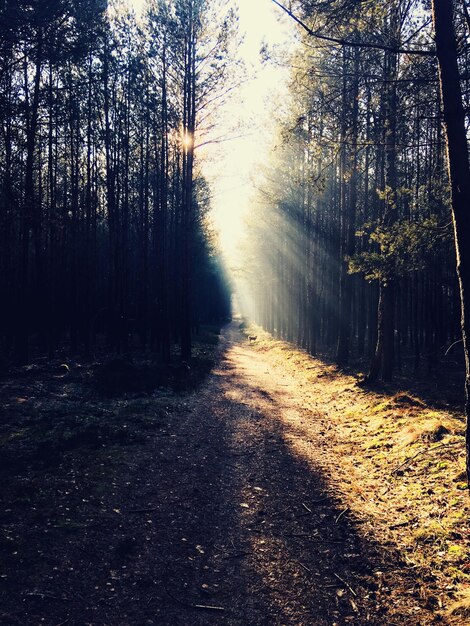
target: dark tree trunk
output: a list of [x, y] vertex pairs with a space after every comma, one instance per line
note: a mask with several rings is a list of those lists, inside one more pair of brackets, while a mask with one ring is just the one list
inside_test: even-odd
[[466, 379], [465, 383], [467, 428], [466, 434], [467, 476], [470, 487], [470, 360], [469, 356], [470, 340], [470, 304], [469, 300], [470, 284], [470, 170], [467, 137], [458, 63], [457, 46], [453, 21], [453, 3], [449, 0], [433, 0], [433, 16], [439, 72], [441, 96], [443, 108], [447, 147], [448, 166], [451, 185], [452, 207], [457, 265], [457, 271], [460, 289], [462, 317], [462, 334], [466, 368]]
[[194, 155], [194, 139], [196, 115], [196, 66], [195, 57], [196, 49], [194, 16], [191, 14], [188, 29], [185, 74], [185, 117], [183, 128], [183, 191], [182, 224], [183, 228], [182, 239], [182, 291], [181, 314], [181, 360], [190, 360], [192, 350], [191, 327], [192, 318], [191, 295], [191, 254], [193, 239], [193, 177]]
[[[397, 87], [398, 55], [394, 52], [388, 52], [385, 59], [385, 72], [386, 86], [385, 109], [386, 107], [384, 140], [385, 146], [385, 177], [383, 226], [390, 228], [397, 220], [397, 198], [396, 194], [397, 184], [396, 157], [397, 109]], [[395, 277], [391, 274], [381, 278], [378, 309], [377, 343], [367, 379], [368, 382], [374, 382], [381, 375], [384, 381], [390, 381], [392, 377], [395, 358], [395, 312], [396, 292]], [[399, 43], [399, 19], [398, 0], [394, 0], [393, 4], [390, 10], [390, 27], [391, 39], [397, 48]]]
[[[350, 158], [345, 158], [350, 171], [343, 174], [349, 177], [348, 193], [342, 192], [343, 214], [343, 246], [341, 262], [340, 290], [339, 337], [337, 351], [337, 363], [339, 367], [346, 366], [349, 360], [350, 351], [352, 320], [352, 304], [354, 289], [354, 279], [348, 272], [348, 259], [355, 254], [358, 168], [358, 138], [359, 104], [359, 70], [360, 50], [356, 47], [354, 59], [353, 82], [350, 94], [346, 89], [346, 85], [343, 86], [344, 94], [344, 116], [347, 116], [347, 102], [352, 102], [350, 115], [351, 119], [349, 137], [344, 136], [343, 141], [351, 141]], [[347, 70], [346, 66], [342, 69], [346, 75]], [[347, 186], [343, 180], [342, 185]]]
[[[33, 92], [33, 97], [30, 107], [27, 98], [26, 145], [26, 160], [24, 190], [24, 199], [22, 215], [21, 238], [21, 251], [20, 272], [18, 284], [19, 295], [18, 302], [18, 312], [16, 342], [16, 359], [21, 363], [27, 363], [29, 354], [30, 312], [30, 304], [29, 300], [30, 292], [30, 235], [33, 228], [37, 232], [38, 226], [37, 221], [38, 217], [35, 205], [34, 170], [34, 162], [39, 111], [39, 103], [43, 42], [43, 35], [40, 29], [37, 36], [37, 46]], [[27, 63], [25, 60], [25, 90], [28, 94], [28, 72]]]

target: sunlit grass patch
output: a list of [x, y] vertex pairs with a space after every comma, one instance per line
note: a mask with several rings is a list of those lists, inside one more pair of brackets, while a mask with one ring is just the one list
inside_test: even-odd
[[469, 586], [459, 591], [457, 595], [456, 599], [447, 609], [447, 614], [450, 616], [457, 616], [460, 618], [470, 619], [470, 586]]
[[412, 538], [416, 543], [425, 544], [439, 544], [441, 547], [443, 543], [448, 537], [450, 532], [440, 523], [435, 521], [429, 521], [426, 526], [417, 528], [412, 534]]
[[422, 411], [407, 423], [398, 434], [399, 443], [404, 446], [408, 446], [415, 443], [422, 442], [434, 443], [453, 440], [453, 436], [462, 437], [462, 425], [461, 421], [451, 416], [444, 413], [438, 413], [434, 411]]
[[371, 413], [396, 412], [403, 412], [408, 413], [411, 409], [422, 408], [426, 406], [424, 402], [408, 393], [400, 392], [391, 397], [387, 397], [375, 405], [371, 407]]
[[[464, 423], [462, 417], [447, 410], [438, 410], [409, 388], [391, 393], [378, 392], [357, 385], [357, 377], [344, 374], [331, 365], [270, 336], [257, 328], [250, 328], [246, 334], [256, 333], [258, 337], [251, 349], [267, 352], [270, 370], [273, 364], [291, 377], [287, 388], [297, 394], [303, 394], [306, 415], [289, 442], [297, 454], [311, 456], [310, 462], [315, 463], [317, 458], [330, 478], [332, 491], [350, 511], [352, 518], [359, 521], [360, 532], [388, 545], [395, 546], [405, 557], [410, 567], [419, 569], [433, 583], [420, 582], [420, 594], [429, 599], [430, 610], [442, 611], [470, 576], [470, 509], [465, 478]], [[307, 443], [319, 427], [328, 433], [320, 447], [309, 448]], [[285, 423], [291, 425], [286, 416]]]
[[469, 557], [469, 553], [462, 545], [456, 544], [452, 544], [447, 546], [448, 555], [451, 560], [457, 563], [464, 563], [468, 562]]

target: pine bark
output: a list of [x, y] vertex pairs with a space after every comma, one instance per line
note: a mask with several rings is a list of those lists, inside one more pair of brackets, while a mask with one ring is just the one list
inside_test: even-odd
[[441, 98], [443, 109], [447, 151], [448, 168], [451, 185], [451, 194], [456, 256], [456, 264], [460, 290], [462, 335], [466, 368], [465, 388], [466, 398], [465, 412], [467, 420], [466, 441], [466, 465], [468, 482], [470, 487], [470, 359], [469, 355], [470, 343], [470, 303], [469, 299], [470, 285], [470, 166], [468, 152], [467, 136], [458, 62], [458, 53], [453, 18], [453, 3], [448, 0], [433, 0], [432, 6], [439, 74]]

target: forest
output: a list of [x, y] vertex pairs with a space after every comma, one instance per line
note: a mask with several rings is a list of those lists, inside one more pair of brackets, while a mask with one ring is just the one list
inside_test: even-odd
[[[271, 161], [264, 164], [264, 181], [258, 184], [258, 210], [250, 224], [251, 236], [245, 251], [250, 260], [244, 274], [245, 290], [256, 295], [247, 301], [248, 315], [270, 332], [307, 350], [311, 354], [330, 353], [341, 368], [352, 360], [368, 359], [364, 384], [392, 380], [394, 372], [416, 373], [423, 366], [431, 376], [449, 353], [461, 362], [468, 357], [465, 314], [462, 322], [462, 306], [466, 273], [467, 193], [468, 170], [458, 172], [468, 160], [466, 144], [470, 100], [468, 65], [469, 10], [465, 2], [456, 3], [454, 30], [453, 3], [433, 3], [434, 26], [428, 2], [390, 2], [384, 3], [325, 2], [299, 3], [303, 12], [295, 15], [287, 6], [274, 2], [301, 26], [304, 39], [294, 59], [288, 104], [278, 116], [278, 136]], [[449, 172], [446, 154], [457, 164]], [[313, 29], [302, 19], [315, 20]], [[439, 26], [443, 43], [439, 53]]]
[[[0, 623], [13, 626], [194, 626], [256, 624], [307, 626], [467, 625], [470, 615], [470, 195], [470, 3], [461, 0], [1, 0], [0, 9]], [[240, 185], [222, 193], [224, 176]], [[273, 83], [261, 93], [261, 75]]]
[[[145, 29], [137, 24], [129, 5], [116, 3], [108, 10], [102, 1], [60, 1], [5, 2], [1, 22], [1, 162], [2, 182], [1, 211], [1, 329], [4, 357], [26, 364], [32, 348], [50, 355], [65, 345], [72, 352], [90, 353], [102, 334], [110, 351], [126, 351], [129, 335], [136, 335], [143, 350], [148, 346], [167, 359], [174, 340], [180, 343], [183, 359], [191, 355], [191, 332], [198, 322], [223, 319], [229, 315], [228, 297], [220, 276], [217, 255], [207, 235], [208, 187], [199, 171], [194, 170], [193, 146], [196, 118], [210, 115], [211, 102], [226, 85], [227, 56], [222, 55], [230, 36], [230, 21], [217, 23], [209, 14], [189, 18], [187, 2], [176, 3], [173, 11], [163, 3], [151, 3]], [[191, 264], [195, 275], [190, 281]]]

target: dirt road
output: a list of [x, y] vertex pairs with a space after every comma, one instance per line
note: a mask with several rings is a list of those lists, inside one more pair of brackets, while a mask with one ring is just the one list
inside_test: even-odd
[[[135, 623], [144, 604], [149, 625], [292, 625], [395, 624], [394, 618], [388, 614], [387, 600], [379, 601], [382, 571], [399, 567], [394, 555], [361, 540], [348, 518], [348, 514], [334, 498], [334, 490], [321, 462], [329, 426], [324, 416], [314, 407], [322, 403], [309, 389], [303, 389], [288, 370], [275, 364], [269, 353], [258, 352], [233, 325], [225, 330], [221, 363], [205, 386], [188, 404], [187, 411], [162, 449], [160, 440], [155, 453], [164, 465], [154, 470], [158, 475], [156, 494], [145, 501], [155, 509], [151, 518], [157, 529], [153, 543], [155, 568], [151, 587], [145, 596], [139, 595], [134, 606], [122, 623]], [[411, 608], [397, 619], [395, 623], [421, 624]]]
[[[12, 565], [8, 574], [11, 592], [5, 595], [1, 624], [22, 624], [117, 626], [318, 626], [420, 624], [435, 623], [431, 615], [413, 595], [413, 570], [407, 570], [391, 546], [380, 546], [366, 537], [338, 496], [336, 486], [341, 478], [328, 455], [328, 441], [333, 433], [314, 387], [305, 385], [292, 368], [287, 368], [242, 335], [235, 323], [224, 329], [219, 364], [198, 392], [184, 398], [168, 412], [168, 419], [140, 445], [107, 451], [100, 466], [100, 481], [83, 459], [80, 467], [64, 468], [56, 484], [66, 516], [53, 523], [53, 511], [35, 509], [25, 527], [23, 541], [10, 557]], [[65, 489], [62, 473], [71, 472]], [[152, 411], [151, 401], [146, 401], [143, 411]]]

